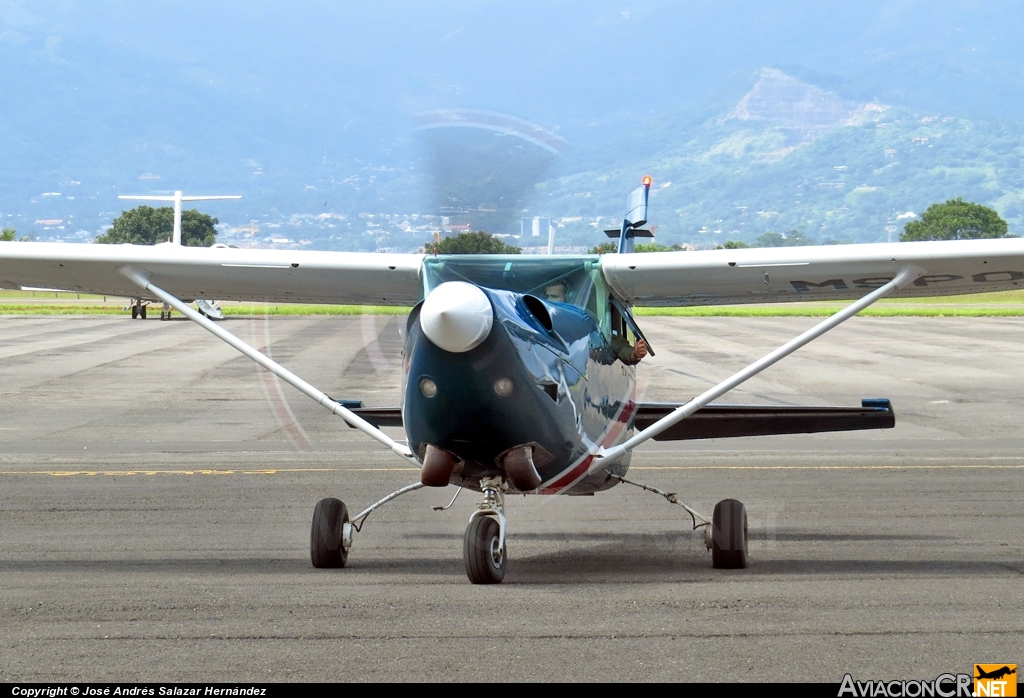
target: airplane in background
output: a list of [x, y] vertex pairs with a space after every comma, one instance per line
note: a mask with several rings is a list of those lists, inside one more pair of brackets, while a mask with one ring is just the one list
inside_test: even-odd
[[[182, 191], [176, 190], [172, 196], [158, 195], [120, 195], [118, 199], [129, 200], [172, 202], [174, 210], [172, 234], [171, 239], [161, 245], [172, 244], [182, 246], [182, 201], [230, 200], [243, 198], [239, 195], [215, 196], [183, 196]], [[213, 300], [196, 299], [195, 303], [202, 314], [213, 319], [223, 319], [223, 313]], [[138, 297], [132, 297], [129, 305], [133, 319], [147, 319], [147, 307], [150, 299]], [[171, 310], [169, 305], [164, 302], [161, 314], [161, 321], [170, 319]], [[227, 246], [214, 244], [221, 247]]]
[[[622, 483], [643, 487], [686, 509], [694, 530], [702, 530], [714, 568], [742, 568], [748, 565], [747, 516], [743, 503], [730, 498], [717, 503], [710, 517], [681, 502], [677, 496], [626, 478], [632, 452], [647, 441], [891, 428], [896, 420], [889, 400], [873, 398], [851, 407], [742, 406], [717, 404], [713, 401], [885, 296], [918, 297], [1024, 288], [1024, 239], [897, 243], [813, 247], [633, 253], [634, 238], [645, 235], [650, 178], [631, 194], [618, 236], [618, 253], [602, 255], [426, 255], [203, 248], [0, 243], [0, 285], [61, 287], [85, 292], [154, 297], [180, 312], [421, 471], [419, 479], [381, 498], [353, 517], [341, 499], [325, 497], [314, 508], [310, 537], [311, 562], [317, 568], [344, 567], [355, 537], [373, 511], [409, 491], [452, 484], [483, 495], [465, 531], [463, 553], [467, 575], [473, 583], [499, 583], [508, 567], [506, 494], [591, 495]], [[402, 407], [365, 407], [357, 401], [336, 400], [189, 307], [189, 299], [214, 298], [245, 301], [410, 306], [403, 356]], [[636, 306], [692, 306], [847, 299], [852, 303], [698, 396], [683, 403], [645, 403], [638, 400], [633, 348], [644, 336], [630, 310]], [[406, 441], [393, 440], [381, 427], [404, 427]]]

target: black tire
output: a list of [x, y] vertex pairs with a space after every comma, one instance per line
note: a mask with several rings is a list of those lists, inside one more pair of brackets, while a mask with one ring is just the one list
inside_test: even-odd
[[745, 508], [741, 502], [733, 499], [724, 499], [715, 506], [713, 517], [712, 544], [712, 553], [713, 569], [742, 569], [747, 567], [748, 549], [747, 542], [748, 526]]
[[139, 311], [138, 307], [133, 305], [131, 309], [131, 315], [132, 319], [137, 319], [139, 314]]
[[142, 319], [146, 319], [147, 315], [147, 310], [146, 306], [142, 306], [139, 310], [139, 315]]
[[347, 553], [343, 545], [343, 528], [345, 523], [349, 522], [349, 516], [346, 505], [336, 498], [324, 498], [316, 504], [313, 514], [311, 530], [310, 551], [312, 565], [316, 568], [343, 568], [347, 561]]
[[468, 579], [475, 584], [498, 584], [504, 579], [507, 563], [507, 550], [497, 550], [500, 537], [500, 528], [498, 522], [488, 516], [480, 516], [473, 519], [466, 529], [464, 541], [464, 560]]

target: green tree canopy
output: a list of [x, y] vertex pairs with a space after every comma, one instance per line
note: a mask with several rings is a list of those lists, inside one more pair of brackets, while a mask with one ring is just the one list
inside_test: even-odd
[[[681, 245], [675, 244], [668, 246], [655, 243], [639, 243], [634, 245], [634, 252], [641, 253], [671, 251], [683, 251], [684, 249]], [[604, 254], [617, 252], [618, 248], [618, 241], [610, 241], [600, 244], [592, 248], [589, 252], [591, 254]]]
[[432, 241], [425, 243], [424, 248], [429, 254], [435, 251], [439, 254], [519, 254], [522, 249], [504, 243], [497, 237], [482, 231], [475, 231], [444, 238], [437, 244]]
[[0, 232], [0, 241], [16, 241], [16, 229], [10, 228], [3, 228]]
[[715, 248], [718, 249], [745, 249], [751, 247], [746, 242], [740, 241], [729, 240], [720, 245]]
[[[170, 207], [153, 208], [145, 205], [127, 211], [123, 211], [106, 233], [97, 237], [96, 242], [103, 244], [116, 244], [125, 243], [151, 245], [171, 240], [173, 232], [174, 209]], [[208, 247], [216, 242], [216, 231], [215, 226], [219, 221], [215, 218], [192, 209], [182, 212], [182, 245]]]
[[757, 238], [754, 245], [756, 247], [784, 247], [803, 246], [814, 245], [813, 241], [801, 230], [797, 229], [791, 229], [785, 234], [769, 231]]
[[980, 204], [964, 201], [961, 197], [932, 205], [922, 214], [920, 220], [909, 221], [900, 237], [900, 241], [951, 240], [1007, 237], [1008, 225], [995, 210]]

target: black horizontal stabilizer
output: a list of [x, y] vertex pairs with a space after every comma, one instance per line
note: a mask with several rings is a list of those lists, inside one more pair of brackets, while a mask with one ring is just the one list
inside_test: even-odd
[[[649, 230], [635, 229], [629, 232], [635, 237], [655, 238], [655, 236], [653, 232]], [[617, 229], [610, 229], [604, 231], [607, 236], [611, 238], [619, 238], [621, 234], [621, 230]]]
[[400, 408], [359, 407], [351, 410], [351, 411], [376, 427], [400, 427], [404, 425]]
[[[892, 428], [895, 424], [895, 417], [889, 399], [864, 399], [861, 407], [768, 406], [730, 405], [708, 405], [653, 438], [658, 441], [718, 438], [764, 435], [826, 432]], [[671, 403], [642, 403], [638, 406], [635, 422], [636, 429], [643, 430], [681, 405]]]

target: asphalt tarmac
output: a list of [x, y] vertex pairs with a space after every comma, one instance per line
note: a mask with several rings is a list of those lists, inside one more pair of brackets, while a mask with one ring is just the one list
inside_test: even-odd
[[[450, 499], [454, 489], [414, 491], [371, 515], [344, 570], [313, 570], [308, 559], [309, 521], [315, 501], [337, 495], [357, 510], [418, 477], [417, 472], [190, 322], [91, 317], [0, 317], [0, 681], [537, 681], [839, 681], [847, 671], [857, 679], [931, 679], [943, 672], [969, 672], [975, 662], [1024, 664], [1024, 324], [1020, 319], [855, 318], [730, 394], [728, 402], [857, 405], [862, 397], [890, 397], [897, 413], [897, 428], [881, 432], [646, 444], [635, 454], [631, 477], [671, 491], [704, 512], [726, 496], [744, 500], [751, 518], [750, 568], [716, 571], [684, 511], [649, 493], [623, 485], [593, 497], [510, 498], [509, 572], [502, 586], [472, 586], [462, 570], [462, 534], [478, 495], [466, 492], [443, 514], [429, 509]], [[399, 404], [401, 317], [273, 317], [228, 319], [223, 324], [330, 394], [376, 405]], [[681, 400], [696, 394], [814, 324], [813, 318], [648, 318], [641, 320], [656, 352], [639, 367], [646, 400]]]

